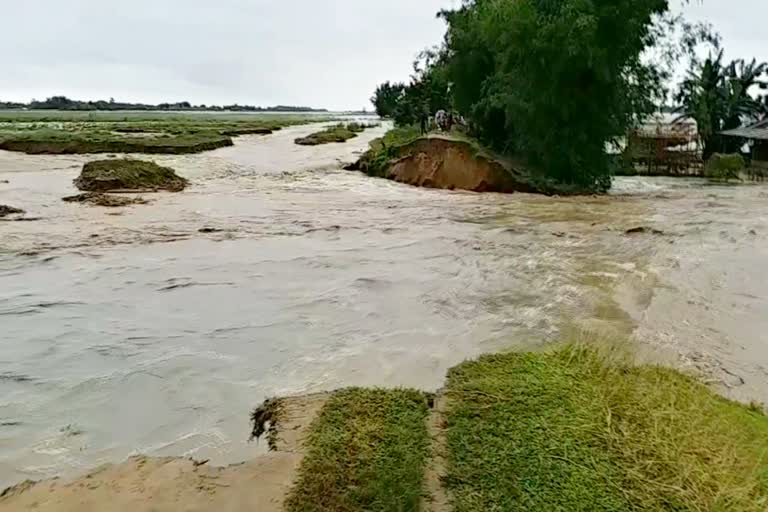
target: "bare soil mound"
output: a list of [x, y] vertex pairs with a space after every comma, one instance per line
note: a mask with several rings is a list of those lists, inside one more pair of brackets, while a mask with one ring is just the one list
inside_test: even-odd
[[504, 193], [523, 192], [541, 192], [530, 180], [526, 173], [516, 168], [511, 163], [490, 155], [471, 141], [447, 136], [432, 136], [420, 138], [398, 147], [382, 148], [373, 146], [357, 163], [347, 167], [351, 170], [359, 170], [368, 174], [416, 186], [452, 190], [456, 189], [480, 192], [500, 192]]

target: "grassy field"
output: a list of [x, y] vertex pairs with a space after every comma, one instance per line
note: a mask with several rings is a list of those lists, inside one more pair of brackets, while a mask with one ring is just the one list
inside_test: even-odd
[[747, 407], [723, 399], [693, 378], [670, 369], [648, 366], [638, 367], [601, 355], [594, 350], [570, 347], [551, 353], [494, 355], [464, 364], [450, 371], [447, 390], [449, 404], [447, 431], [449, 454], [448, 486], [454, 495], [456, 512], [505, 511], [513, 512], [592, 511], [763, 512], [768, 510], [768, 418], [757, 406]]
[[423, 491], [423, 476], [428, 455], [429, 441], [425, 422], [428, 412], [427, 398], [423, 393], [407, 390], [347, 389], [335, 393], [313, 424], [307, 444], [308, 452], [300, 470], [299, 480], [288, 498], [285, 509], [290, 512], [414, 512], [418, 510]]
[[[629, 350], [588, 348], [583, 345], [571, 345], [547, 352], [489, 355], [450, 369], [444, 395], [446, 473], [442, 480], [454, 512], [765, 512], [768, 508], [768, 417], [760, 405], [745, 406], [722, 398], [693, 377], [665, 367], [633, 365]], [[288, 512], [418, 511], [430, 503], [424, 479], [432, 441], [424, 425], [428, 415], [428, 397], [416, 391], [348, 389], [336, 393], [311, 426], [306, 446], [308, 452], [287, 503]]]
[[355, 137], [366, 129], [378, 126], [380, 125], [377, 123], [366, 124], [353, 122], [355, 123], [340, 123], [309, 135], [295, 140], [295, 144], [311, 146], [332, 143], [342, 143]]
[[122, 153], [176, 154], [200, 152], [232, 145], [232, 137], [247, 134], [268, 134], [290, 125], [327, 121], [327, 117], [303, 114], [177, 113], [119, 112], [0, 111], [0, 149], [23, 152], [31, 154]]

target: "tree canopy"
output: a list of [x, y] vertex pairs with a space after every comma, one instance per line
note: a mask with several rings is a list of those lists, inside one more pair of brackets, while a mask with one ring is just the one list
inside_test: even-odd
[[696, 120], [700, 137], [703, 143], [703, 158], [706, 160], [716, 152], [729, 153], [738, 153], [744, 142], [737, 138], [720, 136], [720, 132], [738, 127], [758, 120], [768, 112], [767, 105], [764, 98], [753, 95], [756, 88], [766, 89], [768, 82], [762, 78], [768, 68], [768, 63], [758, 63], [755, 58], [750, 62], [738, 60], [723, 64], [723, 51], [721, 50], [715, 55], [711, 55], [702, 62], [694, 61], [686, 77], [681, 84], [676, 99], [680, 106], [677, 110], [680, 114]]
[[[387, 104], [386, 111], [399, 125], [413, 124], [440, 109], [454, 109], [468, 121], [470, 134], [478, 138], [480, 142], [528, 167], [540, 179], [580, 191], [604, 191], [610, 186], [613, 161], [606, 148], [626, 135], [651, 114], [659, 110], [673, 110], [697, 120], [707, 156], [716, 151], [736, 152], [743, 141], [723, 138], [719, 132], [742, 125], [768, 113], [768, 98], [754, 96], [755, 87], [767, 87], [762, 78], [768, 66], [754, 60], [723, 64], [719, 37], [708, 23], [689, 23], [681, 15], [670, 12], [668, 0], [464, 0], [461, 8], [439, 12], [448, 25], [443, 45], [424, 53], [415, 65], [410, 82], [392, 94], [392, 84], [382, 84], [374, 99]], [[670, 84], [684, 60], [691, 61], [691, 70], [679, 89]], [[705, 43], [717, 54], [702, 62], [698, 57]], [[672, 99], [678, 107], [666, 107]]]
[[410, 82], [399, 97], [393, 115], [398, 124], [409, 124], [441, 108], [456, 110], [468, 120], [471, 133], [484, 144], [500, 152], [517, 158], [543, 179], [583, 190], [603, 191], [610, 186], [610, 160], [605, 148], [612, 139], [623, 136], [637, 119], [654, 111], [664, 99], [662, 66], [649, 64], [643, 56], [658, 40], [657, 22], [668, 10], [668, 0], [465, 0], [461, 8], [439, 13], [447, 23], [448, 29], [442, 46], [423, 55]]
[[442, 12], [449, 26], [446, 38], [448, 76], [453, 85], [453, 103], [470, 121], [481, 141], [500, 151], [518, 156], [536, 171], [557, 182], [595, 190], [606, 190], [610, 185], [609, 159], [604, 148], [610, 140], [624, 134], [636, 118], [654, 111], [662, 93], [660, 71], [640, 58], [654, 43], [653, 21], [668, 9], [667, 0], [472, 0], [458, 10]]
[[401, 83], [392, 83], [387, 81], [377, 87], [371, 100], [375, 108], [376, 114], [383, 118], [389, 118], [393, 117], [396, 108], [404, 92], [405, 85]]
[[[390, 115], [398, 125], [404, 126], [412, 124], [417, 124], [439, 110], [447, 110], [451, 108], [450, 92], [445, 59], [446, 55], [442, 48], [423, 51], [413, 64], [413, 72], [407, 85], [400, 84], [399, 94], [393, 107]], [[377, 91], [382, 90], [387, 91], [385, 82]]]

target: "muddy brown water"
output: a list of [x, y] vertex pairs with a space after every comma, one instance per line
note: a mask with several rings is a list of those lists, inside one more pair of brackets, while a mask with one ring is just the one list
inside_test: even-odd
[[[294, 127], [272, 135], [239, 137], [235, 146], [199, 155], [156, 158], [193, 182], [184, 193], [144, 195], [147, 205], [110, 209], [61, 202], [62, 197], [77, 193], [71, 182], [88, 156], [30, 156], [0, 151], [0, 203], [20, 207], [37, 222], [0, 222], [0, 487], [23, 479], [72, 474], [134, 454], [191, 456], [222, 464], [242, 461], [264, 451], [264, 444], [248, 443], [248, 411], [266, 397], [326, 390], [353, 385], [440, 387], [447, 368], [484, 352], [544, 346], [576, 327], [622, 335], [630, 333], [669, 361], [699, 369], [728, 397], [768, 402], [768, 188], [760, 186], [713, 187], [696, 180], [618, 179], [612, 197], [563, 199], [522, 195], [479, 194], [419, 189], [339, 170], [385, 128], [372, 130], [345, 144], [301, 148], [291, 142], [316, 127]], [[663, 231], [624, 235], [625, 230], [639, 225]]]

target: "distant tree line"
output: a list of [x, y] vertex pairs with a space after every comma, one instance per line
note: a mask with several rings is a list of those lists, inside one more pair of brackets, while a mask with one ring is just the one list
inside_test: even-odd
[[243, 112], [326, 112], [326, 109], [315, 109], [310, 107], [278, 105], [271, 107], [260, 107], [236, 104], [220, 106], [194, 105], [186, 101], [174, 103], [161, 103], [156, 105], [140, 103], [119, 102], [114, 100], [82, 101], [69, 99], [65, 96], [54, 96], [42, 101], [33, 100], [29, 103], [0, 102], [0, 109], [11, 109], [83, 111], [118, 111], [123, 110], [146, 111], [220, 111]]

